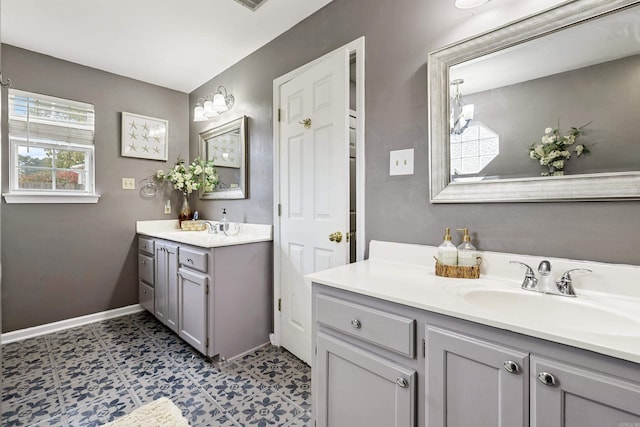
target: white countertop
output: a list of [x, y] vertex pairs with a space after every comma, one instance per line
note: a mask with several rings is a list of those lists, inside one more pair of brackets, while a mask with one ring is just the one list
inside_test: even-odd
[[[574, 274], [574, 286], [579, 297], [573, 298], [535, 293], [520, 289], [525, 269], [508, 264], [508, 259], [523, 261], [535, 268], [530, 256], [508, 254], [482, 253], [483, 265], [488, 264], [484, 271], [481, 265], [481, 279], [460, 279], [439, 277], [435, 275], [432, 255], [438, 250], [434, 247], [383, 242], [371, 242], [370, 259], [308, 275], [307, 279], [317, 283], [433, 312], [471, 321], [640, 363], [640, 298], [629, 294], [628, 289], [639, 288], [640, 267], [551, 259], [553, 264], [574, 267], [590, 267], [598, 278], [598, 268], [604, 270], [617, 268], [616, 279], [631, 273], [632, 286], [619, 286], [615, 294], [589, 290], [592, 286], [578, 274]], [[511, 303], [502, 307], [494, 301], [489, 308], [471, 303], [463, 298], [467, 291], [494, 289], [500, 295], [506, 293], [521, 297], [524, 292], [525, 304]], [[611, 326], [589, 314], [590, 306], [603, 311], [604, 318], [612, 321]], [[509, 278], [488, 274], [509, 271]]]
[[[178, 220], [159, 220], [155, 221], [136, 221], [136, 232], [139, 234], [197, 246], [205, 248], [211, 248], [268, 241], [273, 241], [272, 225], [258, 224], [251, 224], [241, 223], [239, 233], [234, 236], [227, 236], [222, 233], [216, 234], [205, 231], [184, 231], [180, 229]], [[217, 221], [210, 221], [213, 225], [217, 224]]]

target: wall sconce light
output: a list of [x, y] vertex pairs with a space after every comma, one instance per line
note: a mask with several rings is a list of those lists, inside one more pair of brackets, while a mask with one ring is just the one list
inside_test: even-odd
[[491, 0], [455, 0], [455, 6], [460, 9], [469, 9], [473, 8], [478, 7], [486, 3]]
[[216, 93], [211, 93], [206, 96], [206, 98], [199, 98], [196, 103], [194, 110], [194, 121], [196, 122], [208, 120], [215, 116], [223, 113], [229, 110], [233, 105], [235, 101], [233, 94], [228, 94], [226, 88], [223, 86], [219, 86]]

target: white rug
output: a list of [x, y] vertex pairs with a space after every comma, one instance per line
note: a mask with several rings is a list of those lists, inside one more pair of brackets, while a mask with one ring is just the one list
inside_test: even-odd
[[104, 425], [104, 427], [188, 427], [190, 423], [183, 417], [179, 408], [172, 403], [169, 399], [163, 397], [155, 401], [151, 402], [136, 409], [132, 412], [114, 421]]

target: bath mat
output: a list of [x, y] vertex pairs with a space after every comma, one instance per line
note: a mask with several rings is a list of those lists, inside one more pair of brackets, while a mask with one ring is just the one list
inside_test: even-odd
[[168, 399], [164, 397], [139, 407], [132, 412], [114, 421], [104, 425], [103, 427], [188, 427], [189, 423], [182, 415], [181, 410]]

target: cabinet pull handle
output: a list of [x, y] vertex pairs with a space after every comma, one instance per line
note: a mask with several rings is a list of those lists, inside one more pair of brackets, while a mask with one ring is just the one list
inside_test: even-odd
[[399, 376], [396, 380], [397, 385], [403, 388], [407, 388], [409, 386], [409, 382], [404, 378], [400, 377]]
[[515, 374], [519, 372], [519, 366], [516, 362], [508, 360], [504, 362], [504, 366], [505, 370], [511, 373]]
[[360, 329], [361, 327], [361, 322], [357, 319], [352, 319], [351, 322], [351, 326], [356, 329]]
[[554, 376], [551, 374], [547, 372], [540, 372], [538, 376], [539, 381], [543, 384], [547, 386], [556, 386], [557, 382]]
[[146, 295], [147, 291], [146, 289], [145, 289], [143, 289], [143, 293], [145, 293]]
[[193, 260], [191, 258], [187, 258], [187, 262], [188, 262], [193, 264]]

